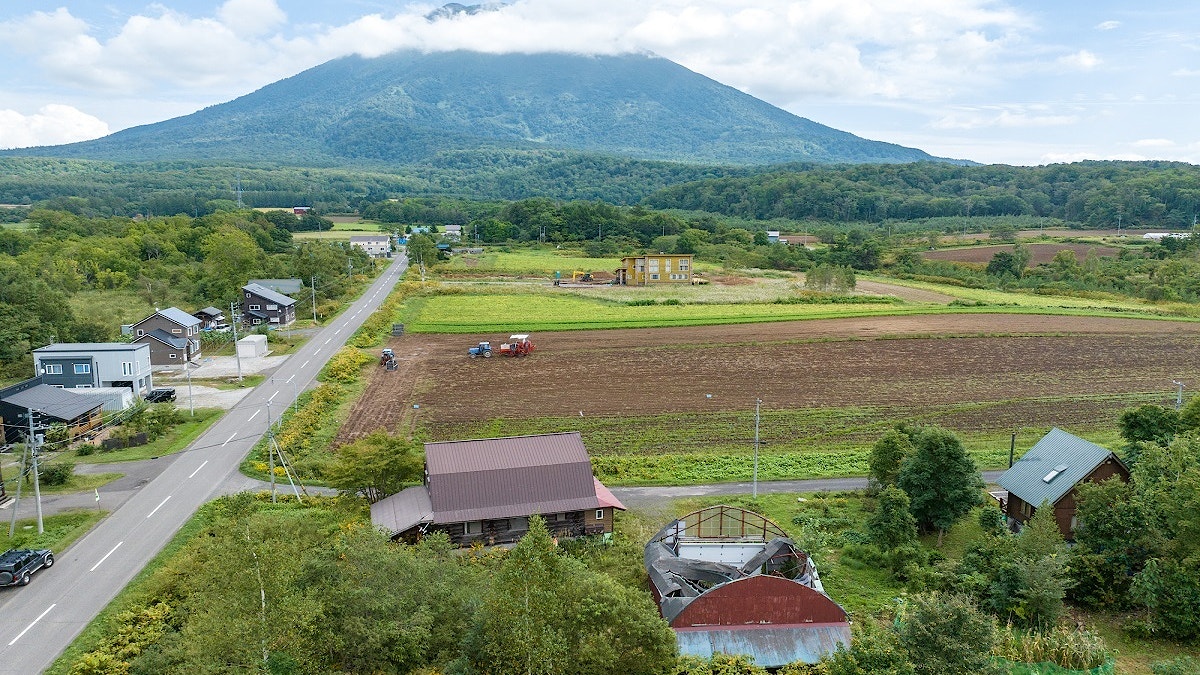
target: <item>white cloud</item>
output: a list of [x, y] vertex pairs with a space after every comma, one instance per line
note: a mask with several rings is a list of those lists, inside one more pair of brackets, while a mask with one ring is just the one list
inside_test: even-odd
[[1021, 15], [989, 0], [844, 0], [796, 0], [787, 4], [769, 0], [616, 0], [587, 4], [572, 0], [518, 0], [497, 10], [430, 21], [424, 18], [436, 5], [410, 6], [395, 14], [372, 14], [338, 26], [308, 26], [292, 35], [277, 0], [226, 0], [211, 17], [194, 17], [155, 4], [145, 13], [127, 18], [114, 35], [104, 36], [62, 8], [51, 14], [37, 12], [4, 26], [6, 33], [30, 36], [15, 47], [34, 56], [50, 78], [88, 89], [123, 94], [145, 87], [242, 93], [338, 56], [355, 53], [370, 57], [407, 47], [428, 51], [470, 49], [499, 53], [553, 51], [601, 54], [653, 51], [718, 80], [780, 103], [811, 96], [942, 98], [965, 88], [985, 86], [995, 75], [1000, 59], [1018, 42], [1017, 33], [1028, 25]]
[[1086, 70], [1090, 70], [1100, 65], [1101, 59], [1093, 53], [1087, 50], [1080, 50], [1072, 54], [1064, 56], [1058, 59], [1059, 64], [1073, 69]]
[[286, 15], [278, 6], [274, 0], [227, 0], [217, 11], [217, 17], [224, 26], [239, 36], [254, 36], [268, 33], [286, 21]]
[[1156, 138], [1152, 139], [1144, 139], [1138, 140], [1133, 143], [1134, 147], [1149, 148], [1171, 148], [1176, 146], [1175, 142], [1169, 139]]
[[1056, 114], [1048, 112], [1042, 106], [1018, 107], [1012, 106], [1001, 108], [974, 108], [957, 110], [942, 116], [931, 123], [932, 127], [939, 129], [957, 129], [964, 130], [988, 128], [1028, 128], [1064, 126], [1074, 124], [1080, 120], [1077, 114]]
[[58, 144], [94, 139], [110, 133], [108, 125], [95, 117], [82, 112], [71, 106], [56, 104], [43, 106], [36, 114], [26, 116], [15, 110], [0, 110], [0, 148], [5, 149]]
[[1121, 26], [1121, 22], [1113, 20], [1110, 20], [1099, 23], [1095, 28], [1099, 30], [1106, 31], [1113, 30]]

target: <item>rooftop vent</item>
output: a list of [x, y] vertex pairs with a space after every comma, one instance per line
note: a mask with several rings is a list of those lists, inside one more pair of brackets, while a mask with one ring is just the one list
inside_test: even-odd
[[1067, 465], [1058, 465], [1042, 479], [1045, 483], [1049, 483], [1055, 479], [1060, 473], [1068, 468]]

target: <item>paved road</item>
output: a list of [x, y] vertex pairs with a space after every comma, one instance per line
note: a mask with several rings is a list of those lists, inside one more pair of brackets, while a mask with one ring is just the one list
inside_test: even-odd
[[[737, 482], [690, 486], [616, 487], [610, 489], [617, 498], [627, 506], [643, 510], [651, 510], [669, 505], [670, 500], [686, 497], [724, 495], [752, 495], [754, 485], [750, 482]], [[864, 489], [867, 485], [867, 479], [863, 477], [770, 481], [758, 481], [758, 494], [853, 490]], [[1003, 471], [986, 471], [982, 473], [985, 483], [994, 484]]]
[[44, 671], [87, 625], [175, 534], [200, 505], [239, 482], [238, 464], [266, 430], [269, 417], [273, 419], [300, 393], [311, 385], [322, 366], [383, 300], [407, 265], [407, 260], [400, 256], [349, 309], [318, 332], [275, 372], [274, 377], [257, 387], [186, 450], [165, 460], [170, 463], [154, 478], [131, 493], [126, 501], [59, 557], [53, 567], [37, 573], [28, 587], [0, 589], [4, 621], [0, 622], [0, 673], [27, 675]]

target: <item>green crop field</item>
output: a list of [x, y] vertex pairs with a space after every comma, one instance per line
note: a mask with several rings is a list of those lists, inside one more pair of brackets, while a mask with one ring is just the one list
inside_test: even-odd
[[593, 272], [610, 272], [620, 265], [620, 258], [596, 258], [586, 257], [578, 250], [561, 251], [541, 250], [531, 250], [511, 252], [489, 251], [482, 254], [455, 255], [451, 260], [438, 266], [435, 271], [443, 275], [458, 275], [462, 274], [477, 275], [497, 274], [508, 275], [538, 275], [552, 279], [555, 272], [561, 272], [563, 278], [570, 280], [574, 271]]

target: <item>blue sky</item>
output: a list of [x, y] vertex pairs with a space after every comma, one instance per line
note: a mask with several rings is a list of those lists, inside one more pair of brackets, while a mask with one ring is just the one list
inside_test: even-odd
[[71, 1], [21, 0], [0, 6], [0, 148], [78, 141], [182, 115], [235, 97], [350, 52], [372, 57], [398, 48], [611, 53], [650, 51], [807, 118], [869, 138], [918, 147], [936, 155], [993, 163], [1033, 165], [1088, 159], [1161, 159], [1200, 162], [1200, 5], [1167, 1], [971, 0], [516, 0], [491, 12], [430, 22], [425, 15], [442, 3], [366, 0], [251, 0]]

